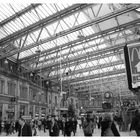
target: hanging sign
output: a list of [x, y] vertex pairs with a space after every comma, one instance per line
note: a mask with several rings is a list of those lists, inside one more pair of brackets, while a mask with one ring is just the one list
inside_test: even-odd
[[140, 44], [135, 44], [137, 45], [126, 46], [124, 47], [124, 51], [125, 59], [126, 69], [128, 81], [129, 89], [136, 89], [140, 87]]

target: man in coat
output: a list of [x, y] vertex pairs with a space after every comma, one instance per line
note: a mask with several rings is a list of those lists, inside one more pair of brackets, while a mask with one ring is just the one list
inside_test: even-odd
[[24, 119], [23, 118], [19, 118], [20, 129], [19, 130], [18, 136], [32, 136], [32, 130], [30, 125], [26, 123]]
[[132, 120], [131, 126], [130, 127], [130, 131], [135, 130], [135, 131], [138, 137], [139, 135], [140, 137], [140, 109], [139, 109], [135, 111], [135, 115]]

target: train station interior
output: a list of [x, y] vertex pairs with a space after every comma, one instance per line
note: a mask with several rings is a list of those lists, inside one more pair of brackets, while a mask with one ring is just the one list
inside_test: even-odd
[[[140, 58], [140, 4], [132, 3], [1, 3], [0, 6], [0, 120], [16, 120], [23, 115], [26, 119], [30, 118], [35, 119], [41, 119], [51, 115], [60, 116], [67, 116], [70, 110], [73, 110], [76, 117], [80, 117], [88, 112], [94, 114], [100, 114], [107, 112], [122, 114], [124, 121], [125, 119], [124, 132], [127, 128], [127, 124], [132, 119], [133, 111], [140, 106], [140, 77], [140, 68], [139, 64]], [[127, 50], [130, 64], [128, 69], [128, 67], [126, 52], [125, 48], [130, 48]]]

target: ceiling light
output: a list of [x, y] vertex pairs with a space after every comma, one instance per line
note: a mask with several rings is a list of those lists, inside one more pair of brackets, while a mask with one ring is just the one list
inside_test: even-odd
[[8, 64], [8, 60], [6, 58], [4, 61], [4, 64]]
[[85, 38], [85, 36], [80, 34], [77, 36], [80, 40], [81, 39]]

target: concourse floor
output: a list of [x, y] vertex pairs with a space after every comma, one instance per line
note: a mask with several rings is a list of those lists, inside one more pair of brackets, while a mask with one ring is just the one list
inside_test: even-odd
[[[46, 130], [45, 134], [43, 130], [39, 131], [37, 131], [37, 136], [34, 137], [43, 136], [49, 136], [49, 134], [48, 130]], [[83, 131], [83, 130], [78, 127], [77, 128], [77, 132], [75, 136], [76, 137], [80, 136], [78, 137], [82, 136], [80, 137], [84, 136]], [[100, 137], [101, 133], [101, 130], [96, 128], [94, 130], [93, 136]], [[130, 132], [119, 132], [121, 136], [130, 136], [129, 133]], [[17, 133], [10, 135], [7, 136], [10, 137], [17, 136]], [[7, 137], [5, 133], [1, 133], [0, 137], [1, 136], [6, 136]], [[61, 132], [60, 130], [60, 137], [64, 137]], [[72, 135], [73, 137], [73, 132]]]

